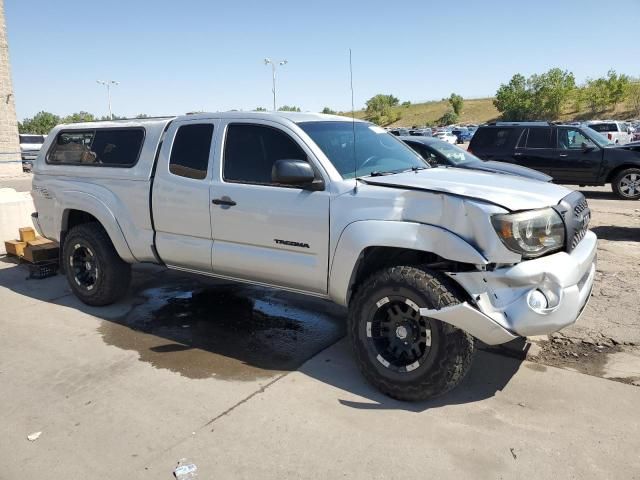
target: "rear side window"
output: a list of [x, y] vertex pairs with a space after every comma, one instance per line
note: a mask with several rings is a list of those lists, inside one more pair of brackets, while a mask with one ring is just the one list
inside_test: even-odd
[[171, 173], [180, 176], [193, 179], [202, 179], [206, 178], [214, 126], [209, 124], [196, 124], [184, 125], [178, 128], [173, 144], [169, 164], [169, 169]]
[[480, 128], [475, 133], [472, 140], [473, 144], [473, 149], [484, 148], [488, 149], [497, 148], [502, 148], [514, 145], [522, 132], [522, 128]]
[[596, 124], [589, 124], [588, 126], [592, 129], [598, 132], [617, 132], [618, 130], [617, 125], [614, 123], [598, 123]]
[[294, 159], [307, 161], [307, 157], [298, 144], [282, 131], [266, 126], [243, 124], [230, 124], [227, 130], [224, 154], [224, 163], [223, 176], [225, 181], [268, 185], [273, 183], [271, 174], [274, 163], [278, 160], [289, 159]]
[[540, 128], [529, 128], [526, 143], [526, 148], [539, 149], [549, 148], [553, 148], [552, 139], [552, 129], [547, 127]]
[[118, 167], [131, 167], [137, 163], [144, 139], [145, 131], [141, 128], [126, 128], [124, 129], [108, 129], [64, 131], [59, 133], [47, 156], [47, 163], [53, 164]]

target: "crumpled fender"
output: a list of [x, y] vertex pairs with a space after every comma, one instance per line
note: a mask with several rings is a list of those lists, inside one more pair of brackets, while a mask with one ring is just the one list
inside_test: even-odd
[[74, 190], [67, 190], [62, 197], [64, 199], [64, 203], [56, 205], [59, 210], [57, 217], [62, 219], [61, 230], [66, 229], [69, 213], [72, 209], [86, 212], [92, 215], [99, 221], [106, 231], [120, 257], [126, 262], [133, 263], [137, 261], [130, 249], [117, 218], [105, 202], [96, 196], [86, 192]]
[[351, 223], [343, 230], [337, 243], [330, 269], [329, 278], [329, 297], [338, 304], [347, 305], [350, 285], [361, 254], [366, 248], [376, 246], [385, 247], [405, 248], [433, 253], [448, 260], [477, 265], [485, 265], [489, 263], [485, 257], [466, 241], [452, 232], [436, 226], [418, 223], [395, 221], [363, 220]]

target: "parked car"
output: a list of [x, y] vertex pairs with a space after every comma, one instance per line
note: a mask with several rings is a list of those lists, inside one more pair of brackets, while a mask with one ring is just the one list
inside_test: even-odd
[[481, 159], [513, 163], [538, 170], [552, 177], [555, 183], [581, 185], [600, 185], [611, 184], [613, 190], [621, 199], [640, 199], [640, 148], [630, 145], [616, 145], [591, 128], [584, 126], [555, 125], [544, 122], [496, 122], [479, 127], [469, 146], [469, 151]]
[[553, 178], [543, 173], [523, 166], [493, 161], [484, 161], [473, 155], [464, 149], [436, 138], [410, 137], [398, 137], [413, 149], [432, 166], [450, 166], [460, 168], [485, 171], [495, 173], [516, 175], [527, 178], [545, 182], [550, 182]]
[[448, 131], [439, 131], [433, 135], [434, 137], [451, 144], [455, 144], [458, 142], [458, 138], [452, 133]]
[[588, 230], [589, 208], [583, 195], [558, 185], [470, 170], [431, 168], [408, 146], [379, 127], [366, 122], [330, 115], [283, 112], [225, 112], [156, 119], [82, 123], [54, 127], [34, 165], [33, 194], [36, 210], [32, 217], [40, 235], [61, 242], [61, 266], [75, 295], [88, 305], [109, 305], [126, 294], [131, 278], [131, 265], [140, 262], [157, 263], [179, 271], [278, 288], [328, 299], [348, 308], [347, 329], [355, 360], [365, 377], [382, 392], [401, 400], [420, 400], [442, 394], [460, 383], [470, 368], [477, 339], [494, 346], [521, 336], [548, 334], [575, 322], [589, 298], [595, 275], [596, 235]]
[[613, 143], [616, 144], [625, 144], [632, 141], [632, 131], [628, 123], [617, 121], [592, 121], [586, 123], [586, 126], [600, 133]]
[[430, 137], [434, 134], [433, 133], [431, 128], [426, 127], [424, 128], [414, 129], [410, 130], [409, 135], [412, 136], [421, 136]]
[[457, 143], [460, 144], [470, 141], [473, 135], [466, 127], [459, 127], [461, 128], [454, 129], [451, 133], [457, 137]]
[[390, 133], [396, 136], [405, 136], [410, 135], [410, 130], [406, 128], [394, 128], [388, 131], [390, 132]]
[[21, 153], [23, 171], [30, 172], [33, 166], [33, 162], [36, 158], [46, 137], [45, 135], [35, 134], [19, 134], [19, 142]]

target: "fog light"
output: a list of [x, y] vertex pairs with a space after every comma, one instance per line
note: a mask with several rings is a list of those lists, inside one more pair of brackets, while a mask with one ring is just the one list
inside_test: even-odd
[[531, 309], [536, 310], [543, 310], [548, 308], [548, 300], [546, 296], [539, 290], [532, 290], [528, 296], [528, 304]]

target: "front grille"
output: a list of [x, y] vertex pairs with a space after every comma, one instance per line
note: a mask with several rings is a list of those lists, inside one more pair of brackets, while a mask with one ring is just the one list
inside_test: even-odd
[[582, 193], [575, 191], [569, 195], [562, 199], [560, 203], [555, 207], [564, 219], [566, 231], [566, 251], [571, 252], [578, 246], [587, 233], [591, 215], [589, 207], [586, 199]]
[[573, 210], [576, 223], [579, 228], [575, 232], [571, 240], [571, 245], [570, 252], [577, 247], [577, 246], [587, 233], [590, 220], [590, 210], [586, 198], [583, 197], [582, 201], [575, 206]]

